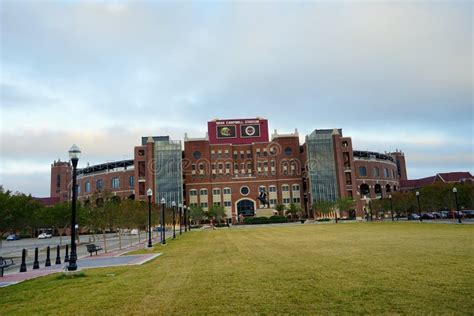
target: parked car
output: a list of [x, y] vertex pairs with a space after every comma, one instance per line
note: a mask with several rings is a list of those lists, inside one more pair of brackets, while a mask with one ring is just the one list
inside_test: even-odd
[[464, 213], [464, 217], [467, 218], [474, 218], [474, 210], [466, 210], [462, 213]]
[[460, 212], [456, 211], [450, 211], [447, 216], [448, 216], [449, 219], [453, 219], [453, 218], [457, 219], [459, 218], [463, 218], [463, 212], [459, 211]]
[[8, 241], [12, 241], [21, 239], [19, 235], [15, 234], [10, 234], [12, 235], [7, 236], [6, 240]]
[[430, 213], [425, 213], [423, 214], [422, 215], [422, 219], [427, 219], [429, 220], [437, 218], [432, 214]]
[[408, 220], [419, 220], [420, 218], [421, 217], [417, 214], [413, 213], [408, 216]]
[[443, 212], [443, 211], [441, 212], [434, 212], [430, 213], [436, 218], [434, 219], [443, 219], [447, 218], [447, 212]]
[[45, 239], [52, 238], [52, 234], [44, 233], [42, 233], [38, 235], [38, 239]]

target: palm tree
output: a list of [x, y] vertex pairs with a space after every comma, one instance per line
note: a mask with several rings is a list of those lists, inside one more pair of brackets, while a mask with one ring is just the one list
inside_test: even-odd
[[284, 212], [286, 209], [285, 205], [281, 204], [277, 204], [275, 208], [278, 213], [279, 216], [284, 216]]

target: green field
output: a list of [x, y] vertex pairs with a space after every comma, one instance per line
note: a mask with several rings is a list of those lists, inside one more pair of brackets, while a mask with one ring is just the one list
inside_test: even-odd
[[90, 314], [143, 314], [147, 313], [162, 314], [275, 314], [279, 313], [300, 314], [333, 313], [397, 313], [474, 314], [474, 225], [456, 225], [416, 223], [345, 223], [285, 226], [274, 226], [196, 231], [182, 236], [164, 247], [156, 246], [156, 251], [164, 253], [161, 257], [141, 266], [86, 270], [83, 277], [72, 279], [59, 278], [57, 274], [0, 289], [0, 314], [67, 314], [71, 313]]

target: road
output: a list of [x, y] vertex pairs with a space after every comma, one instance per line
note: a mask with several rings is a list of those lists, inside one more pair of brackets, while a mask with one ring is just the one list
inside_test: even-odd
[[[70, 236], [63, 236], [61, 242], [59, 237], [55, 237], [48, 239], [27, 238], [14, 241], [7, 241], [3, 240], [0, 252], [0, 256], [7, 257], [13, 257], [15, 264], [5, 269], [5, 275], [10, 271], [18, 271], [21, 263], [22, 249], [27, 249], [27, 255], [26, 262], [28, 270], [32, 269], [34, 260], [35, 248], [38, 247], [39, 253], [39, 260], [40, 267], [44, 267], [48, 245], [50, 248], [50, 256], [51, 264], [55, 265], [57, 248], [59, 244], [61, 248], [60, 255], [62, 264], [64, 264], [65, 248], [67, 243], [70, 245]], [[79, 242], [77, 246], [77, 257], [88, 255], [86, 244], [94, 243], [100, 246], [104, 249], [104, 245], [103, 234], [98, 235], [80, 235]], [[122, 249], [140, 241], [144, 241], [148, 239], [148, 235], [145, 231], [141, 231], [139, 235], [123, 235], [121, 241]], [[120, 243], [118, 235], [114, 233], [106, 234], [107, 251], [112, 251], [120, 248]], [[168, 229], [166, 232], [166, 238], [172, 238], [172, 230]], [[154, 244], [159, 237], [159, 232], [153, 232], [152, 238], [156, 238]], [[179, 229], [177, 229], [175, 234], [179, 235]]]

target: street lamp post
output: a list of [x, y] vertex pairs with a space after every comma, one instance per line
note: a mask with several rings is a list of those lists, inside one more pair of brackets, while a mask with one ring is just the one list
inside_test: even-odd
[[179, 234], [182, 235], [182, 205], [180, 202], [179, 206], [179, 210], [178, 208], [179, 214]]
[[166, 202], [164, 198], [162, 198], [161, 201], [162, 206], [161, 223], [161, 242], [162, 244], [166, 244], [166, 239], [164, 230], [165, 212], [165, 206]]
[[185, 232], [187, 232], [187, 206], [185, 205], [183, 205], [184, 213], [184, 220]]
[[460, 211], [458, 202], [457, 193], [457, 189], [455, 186], [453, 189], [454, 197], [455, 195], [456, 208], [458, 220], [459, 223], [462, 223]]
[[72, 199], [71, 212], [72, 210], [71, 219], [71, 251], [69, 261], [67, 268], [68, 271], [73, 271], [77, 270], [77, 256], [75, 239], [76, 233], [76, 210], [77, 190], [76, 186], [77, 174], [76, 175], [78, 161], [80, 156], [81, 152], [77, 145], [73, 144], [69, 151], [69, 156], [73, 166], [72, 175]]
[[369, 197], [369, 204], [370, 216], [370, 220], [372, 223], [373, 219], [373, 215], [371, 203], [371, 199]]
[[394, 221], [393, 211], [392, 198], [391, 194], [388, 195], [390, 203], [390, 207], [391, 217], [392, 221]]
[[176, 236], [175, 231], [175, 226], [176, 222], [175, 219], [176, 209], [176, 205], [175, 201], [172, 201], [172, 215], [173, 219], [172, 217], [173, 229], [173, 238], [174, 240]]
[[151, 200], [153, 193], [152, 189], [150, 187], [147, 191], [148, 201], [148, 247], [150, 248], [152, 247], [151, 228]]
[[419, 221], [422, 222], [421, 210], [420, 201], [420, 196], [419, 198], [420, 194], [419, 191], [416, 191], [417, 202], [418, 204], [418, 209]]

